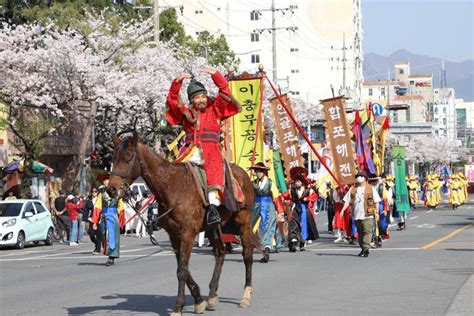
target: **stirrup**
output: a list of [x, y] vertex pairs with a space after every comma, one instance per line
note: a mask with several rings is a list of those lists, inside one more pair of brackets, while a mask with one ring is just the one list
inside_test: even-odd
[[219, 213], [217, 209], [217, 206], [210, 204], [208, 207], [207, 213], [206, 216], [207, 224], [208, 226], [212, 226], [217, 224], [221, 222], [221, 219]]

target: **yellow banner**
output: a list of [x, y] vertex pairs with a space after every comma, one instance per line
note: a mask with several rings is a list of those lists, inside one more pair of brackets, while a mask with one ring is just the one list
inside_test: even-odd
[[[262, 94], [261, 87], [262, 83], [261, 78], [254, 79], [247, 79], [229, 80], [229, 86], [232, 93], [242, 106], [242, 111], [238, 114], [232, 117], [232, 157], [234, 162], [248, 172], [254, 161], [254, 164], [263, 160], [263, 115], [261, 115], [262, 100], [261, 99]], [[257, 123], [260, 117], [260, 124]]]

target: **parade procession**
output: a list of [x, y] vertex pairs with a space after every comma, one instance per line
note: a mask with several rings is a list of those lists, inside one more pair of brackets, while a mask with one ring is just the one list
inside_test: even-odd
[[[472, 315], [474, 311], [474, 203], [470, 200], [474, 190], [474, 35], [461, 21], [473, 22], [474, 3], [470, 0], [393, 2], [353, 0], [257, 0], [29, 1], [0, 1], [0, 315], [303, 315]], [[434, 20], [447, 21], [417, 34], [412, 31], [421, 25], [433, 25]], [[388, 25], [397, 16], [405, 22]], [[441, 37], [446, 45], [435, 45]]]

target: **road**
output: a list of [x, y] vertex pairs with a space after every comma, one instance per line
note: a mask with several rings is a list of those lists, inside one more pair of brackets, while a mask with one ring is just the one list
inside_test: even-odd
[[[368, 258], [357, 257], [358, 247], [346, 244], [333, 244], [334, 237], [326, 233], [326, 213], [317, 216], [321, 239], [307, 247], [307, 252], [290, 253], [286, 250], [277, 254], [271, 254], [271, 261], [266, 264], [258, 263], [260, 256], [256, 252], [253, 277], [254, 289], [252, 307], [239, 310], [238, 303], [244, 286], [244, 267], [239, 249], [227, 256], [219, 288], [220, 304], [215, 311], [205, 311], [207, 315], [382, 315], [473, 315], [474, 263], [474, 204], [472, 202], [453, 212], [445, 205], [433, 211], [420, 207], [408, 215], [407, 231], [397, 231], [392, 226], [391, 237], [381, 248], [373, 250]], [[64, 245], [44, 246], [30, 246], [22, 250], [0, 249], [0, 315], [116, 315], [167, 315], [174, 305], [177, 291], [176, 262], [173, 253], [151, 245], [148, 239], [123, 237], [121, 256], [113, 267], [104, 267], [105, 257], [91, 255], [92, 244], [84, 244], [74, 247]], [[191, 272], [206, 297], [214, 260], [208, 248], [196, 249], [191, 259]], [[184, 314], [193, 313], [193, 301], [187, 290]], [[167, 236], [159, 231], [157, 238], [167, 245]]]

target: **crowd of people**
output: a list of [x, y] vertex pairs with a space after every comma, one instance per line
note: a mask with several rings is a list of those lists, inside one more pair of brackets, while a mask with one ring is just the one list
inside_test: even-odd
[[107, 179], [103, 185], [98, 188], [92, 188], [90, 194], [84, 197], [77, 193], [67, 194], [66, 190], [61, 189], [58, 196], [54, 201], [52, 212], [55, 218], [60, 238], [59, 243], [67, 243], [71, 246], [76, 246], [82, 243], [87, 243], [84, 240], [86, 232], [94, 246], [92, 253], [98, 256], [101, 252], [109, 257], [106, 265], [113, 265], [115, 258], [119, 258], [120, 242], [120, 236], [122, 232], [124, 236], [131, 235], [139, 237], [148, 237], [151, 210], [148, 209], [136, 215], [144, 201], [148, 199], [149, 192], [145, 192], [143, 197], [139, 198], [137, 194], [132, 192], [126, 199], [119, 199], [114, 188], [107, 188]]
[[[262, 163], [258, 163], [252, 168], [256, 173], [254, 188], [256, 196], [254, 214], [254, 228], [260, 232], [264, 250], [261, 262], [268, 262], [271, 250], [278, 252], [286, 240], [289, 251], [294, 253], [299, 246], [300, 251], [304, 251], [305, 244], [318, 239], [319, 235], [315, 217], [325, 211], [327, 215], [327, 233], [334, 235], [334, 243], [358, 243], [361, 249], [359, 256], [368, 257], [371, 248], [381, 247], [384, 240], [390, 239], [389, 228], [391, 224], [396, 224], [399, 230], [406, 230], [407, 213], [422, 203], [429, 208], [435, 208], [441, 204], [441, 191], [449, 195], [449, 202], [454, 210], [468, 199], [468, 182], [461, 172], [446, 178], [441, 182], [437, 174], [429, 174], [422, 188], [416, 176], [410, 176], [405, 179], [409, 197], [409, 210], [397, 210], [395, 183], [395, 178], [391, 175], [380, 177], [369, 177], [365, 171], [357, 172], [354, 186], [339, 187], [331, 181], [312, 181], [308, 179], [306, 169], [299, 167], [292, 168], [290, 172], [291, 178], [288, 191], [280, 195], [268, 175], [268, 168]], [[287, 226], [287, 232], [281, 228]]]

